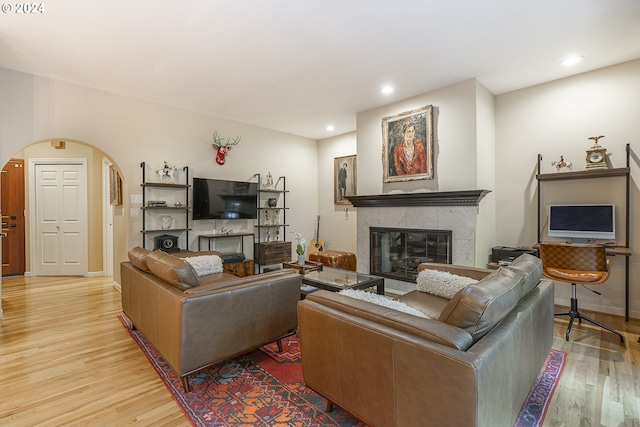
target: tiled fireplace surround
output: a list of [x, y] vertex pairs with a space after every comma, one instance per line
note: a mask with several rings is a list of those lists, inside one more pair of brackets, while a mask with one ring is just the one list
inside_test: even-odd
[[[454, 264], [470, 266], [475, 265], [475, 248], [477, 207], [480, 201], [489, 191], [485, 190], [466, 190], [464, 191], [407, 193], [349, 197], [350, 202], [358, 209], [357, 222], [357, 271], [365, 273], [370, 272], [370, 227], [384, 227], [441, 230], [451, 230], [453, 251], [452, 260]], [[388, 292], [401, 294], [415, 289], [415, 284], [392, 279], [385, 278], [385, 287]]]

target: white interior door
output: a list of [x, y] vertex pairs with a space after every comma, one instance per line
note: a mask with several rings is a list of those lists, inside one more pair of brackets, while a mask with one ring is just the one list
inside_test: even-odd
[[33, 160], [33, 189], [30, 199], [31, 218], [35, 223], [35, 246], [32, 250], [32, 267], [36, 267], [35, 275], [86, 275], [88, 270], [87, 259], [87, 206], [86, 161], [79, 159], [67, 160], [51, 159], [47, 161]]

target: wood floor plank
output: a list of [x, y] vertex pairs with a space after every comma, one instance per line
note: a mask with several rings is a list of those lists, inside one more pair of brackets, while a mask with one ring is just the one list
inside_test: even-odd
[[[190, 424], [140, 349], [117, 318], [121, 311], [120, 294], [112, 287], [112, 278], [46, 277], [27, 278], [21, 276], [3, 278], [2, 301], [4, 316], [0, 328], [0, 426], [75, 426], [98, 425], [121, 426], [186, 426]], [[627, 426], [640, 427], [640, 345], [637, 341], [640, 334], [640, 321], [633, 319], [628, 322], [617, 316], [585, 312], [586, 315], [619, 331], [625, 336], [625, 343], [621, 345], [617, 336], [586, 323], [574, 325], [569, 343], [565, 341], [566, 317], [556, 317], [553, 347], [568, 353], [565, 369], [550, 404], [544, 423], [544, 427]]]
[[0, 333], [0, 426], [78, 426], [82, 425], [137, 426], [186, 426], [190, 424], [138, 346], [117, 318], [121, 311], [120, 294], [112, 287], [112, 278], [31, 278], [3, 278], [3, 304], [4, 316]]

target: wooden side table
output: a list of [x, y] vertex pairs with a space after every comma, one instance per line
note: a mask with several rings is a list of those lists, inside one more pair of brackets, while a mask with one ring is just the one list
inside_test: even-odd
[[313, 271], [321, 271], [323, 268], [323, 264], [320, 262], [306, 260], [304, 265], [301, 265], [296, 262], [292, 263], [283, 263], [283, 268], [291, 268], [295, 270], [299, 273], [304, 275], [309, 273]]
[[254, 275], [254, 260], [244, 260], [242, 261], [223, 263], [223, 272], [225, 273], [232, 274], [238, 277], [244, 277]]

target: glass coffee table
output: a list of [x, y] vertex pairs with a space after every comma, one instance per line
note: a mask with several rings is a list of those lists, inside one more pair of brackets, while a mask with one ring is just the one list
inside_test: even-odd
[[384, 295], [384, 278], [355, 272], [347, 270], [339, 269], [329, 267], [325, 267], [320, 271], [313, 271], [306, 274], [302, 277], [302, 283], [301, 292], [303, 297], [318, 289], [322, 289], [337, 292], [346, 289], [363, 289], [375, 287], [378, 294]]

